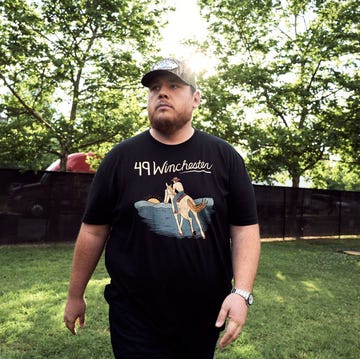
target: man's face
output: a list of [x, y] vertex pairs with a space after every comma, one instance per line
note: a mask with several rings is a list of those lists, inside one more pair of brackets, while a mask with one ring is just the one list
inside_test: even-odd
[[163, 74], [165, 75], [160, 75], [153, 80], [149, 87], [148, 100], [148, 114], [151, 126], [153, 128], [165, 135], [171, 135], [191, 121], [193, 109], [199, 106], [200, 99], [200, 95], [198, 91], [193, 92], [190, 86], [184, 83], [179, 79], [177, 77], [170, 74]]

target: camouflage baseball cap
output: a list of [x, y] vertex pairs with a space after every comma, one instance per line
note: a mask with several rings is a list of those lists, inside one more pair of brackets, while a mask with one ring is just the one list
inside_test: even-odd
[[142, 77], [141, 82], [144, 86], [148, 87], [156, 76], [162, 73], [169, 73], [173, 74], [179, 78], [183, 82], [192, 87], [196, 90], [196, 78], [195, 74], [191, 69], [185, 62], [170, 58], [166, 58], [154, 64], [150, 71], [148, 72]]

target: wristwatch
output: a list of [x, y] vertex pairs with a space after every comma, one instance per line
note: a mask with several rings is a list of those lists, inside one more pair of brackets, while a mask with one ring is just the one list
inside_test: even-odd
[[237, 288], [234, 287], [230, 292], [238, 295], [244, 298], [246, 302], [248, 305], [252, 305], [254, 301], [254, 298], [252, 293], [241, 289]]

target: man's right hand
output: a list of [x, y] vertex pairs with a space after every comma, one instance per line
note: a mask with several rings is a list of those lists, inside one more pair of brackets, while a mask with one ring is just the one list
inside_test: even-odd
[[86, 302], [84, 298], [85, 289], [94, 271], [103, 251], [110, 229], [110, 225], [91, 225], [82, 223], [77, 240], [75, 245], [73, 261], [68, 292], [68, 299], [65, 307], [64, 316], [64, 321], [67, 328], [71, 331], [73, 335], [76, 335], [76, 321], [78, 321], [81, 328], [84, 327], [85, 322]]
[[86, 300], [83, 297], [79, 298], [74, 298], [68, 297], [68, 299], [65, 307], [64, 316], [64, 322], [66, 327], [70, 330], [73, 335], [76, 335], [76, 321], [78, 320], [80, 328], [83, 328], [85, 324]]

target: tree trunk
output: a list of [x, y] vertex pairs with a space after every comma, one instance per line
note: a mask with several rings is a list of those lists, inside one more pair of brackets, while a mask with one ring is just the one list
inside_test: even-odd
[[61, 155], [60, 162], [60, 171], [64, 171], [65, 173], [67, 166], [68, 155], [69, 154], [65, 153]]
[[292, 187], [295, 188], [299, 188], [300, 180], [300, 176], [295, 176], [297, 177], [292, 177]]

